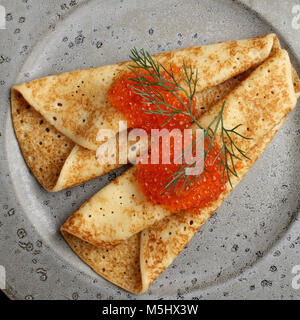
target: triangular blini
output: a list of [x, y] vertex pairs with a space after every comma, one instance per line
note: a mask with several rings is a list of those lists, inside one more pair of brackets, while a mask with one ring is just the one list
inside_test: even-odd
[[[166, 217], [153, 224], [154, 220], [150, 219], [139, 237], [141, 228], [136, 228], [134, 222], [128, 230], [127, 235], [131, 233], [131, 237], [124, 239], [124, 229], [131, 224], [117, 217], [114, 229], [104, 227], [107, 220], [103, 219], [96, 206], [90, 208], [93, 217], [89, 223], [87, 214], [79, 209], [61, 228], [64, 236], [76, 254], [98, 273], [110, 281], [133, 293], [144, 293], [159, 274], [167, 268], [198, 230], [219, 206], [231, 191], [229, 184], [226, 189], [217, 201], [205, 208], [197, 215], [185, 211], [174, 215], [170, 212], [166, 212]], [[242, 179], [267, 146], [283, 123], [289, 113], [296, 105], [298, 94], [295, 90], [298, 77], [293, 72], [287, 51], [279, 50], [260, 66], [225, 98], [228, 106], [224, 115], [224, 120], [229, 126], [237, 121], [245, 124], [245, 127], [241, 127], [241, 133], [251, 132], [252, 140], [240, 140], [240, 147], [247, 150], [251, 160], [242, 160], [238, 169], [238, 177], [232, 177], [233, 188]], [[120, 271], [116, 278], [116, 270], [111, 268], [110, 263], [106, 264], [106, 257], [110, 261], [110, 253], [115, 259], [115, 265], [117, 269], [123, 258], [115, 257], [115, 250], [126, 247], [126, 252], [133, 252], [135, 248], [140, 247], [139, 265], [133, 265], [129, 268], [137, 273], [128, 283], [128, 277]], [[129, 182], [137, 189], [134, 168], [126, 177], [127, 183], [122, 184], [125, 180], [122, 175], [110, 188], [116, 188], [117, 192], [125, 192]], [[221, 107], [222, 101], [214, 106], [211, 110], [198, 119], [203, 126], [210, 122]], [[107, 247], [105, 259], [99, 255], [99, 247], [92, 245], [96, 240], [99, 244], [103, 241], [111, 244], [115, 241], [121, 241], [121, 243], [111, 248]], [[142, 212], [127, 204], [126, 209], [131, 210], [145, 219], [145, 214], [151, 216], [158, 208], [154, 206], [150, 212]], [[98, 193], [99, 205], [105, 206], [109, 198], [100, 198], [104, 189]], [[117, 203], [115, 210], [116, 213], [120, 208]], [[110, 231], [103, 238], [106, 229]], [[136, 264], [136, 259], [130, 262]], [[161, 211], [160, 219], [164, 211]], [[126, 285], [123, 284], [126, 278]]]
[[[280, 49], [275, 55], [271, 57], [250, 74], [248, 78], [242, 82], [225, 97], [226, 107], [223, 116], [225, 126], [230, 129], [238, 124], [244, 124], [238, 132], [245, 136], [251, 136], [251, 140], [242, 139], [237, 136], [235, 141], [242, 150], [251, 150], [256, 145], [262, 143], [267, 132], [271, 129], [296, 106], [296, 96], [294, 91], [291, 66], [287, 52]], [[171, 213], [162, 206], [153, 204], [147, 201], [139, 186], [136, 177], [137, 167], [133, 167], [113, 182], [102, 189], [78, 209], [63, 226], [63, 229], [95, 245], [102, 244], [102, 242], [113, 243], [124, 240], [150, 226]], [[221, 109], [223, 102], [222, 100], [214, 106], [197, 120], [203, 127], [207, 127], [212, 120], [217, 116]], [[249, 151], [249, 157], [254, 160], [256, 156]], [[237, 169], [242, 170], [242, 167]]]
[[[86, 70], [82, 70], [55, 75], [14, 86], [12, 90], [12, 117], [17, 137], [26, 162], [41, 184], [49, 191], [59, 191], [89, 180], [106, 173], [120, 165], [105, 166], [96, 163], [94, 153], [101, 142], [96, 141], [98, 130], [102, 128], [111, 130], [117, 134], [119, 127], [119, 120], [124, 120], [123, 115], [107, 101], [107, 91], [115, 78], [125, 71], [130, 63], [123, 63]], [[262, 37], [221, 43], [200, 47], [189, 48], [161, 54], [154, 56], [157, 60], [167, 65], [171, 62], [181, 64], [183, 59], [199, 70], [199, 79], [198, 88], [201, 105], [212, 105], [219, 89], [224, 92], [226, 87], [231, 89], [236, 80], [235, 77], [263, 62], [280, 46], [276, 35], [272, 34]], [[75, 162], [83, 156], [82, 165]], [[204, 111], [199, 108], [198, 116]], [[68, 165], [64, 168], [66, 161]]]

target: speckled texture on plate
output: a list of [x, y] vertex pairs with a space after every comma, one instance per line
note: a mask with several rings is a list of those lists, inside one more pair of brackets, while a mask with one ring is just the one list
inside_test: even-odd
[[298, 71], [300, 56], [300, 31], [292, 27], [294, 1], [249, 0], [240, 2], [231, 0], [205, 1], [190, 0], [182, 1], [169, 0], [161, 1], [113, 0], [109, 1], [49, 0], [2, 0], [1, 4], [6, 8], [6, 30], [0, 30], [0, 88], [1, 106], [0, 129], [0, 264], [7, 268], [7, 295], [17, 299], [171, 299], [261, 299], [300, 298], [300, 290], [292, 289], [292, 267], [300, 264], [300, 239], [299, 235], [300, 185], [300, 123], [299, 106], [291, 113], [283, 127], [265, 152], [242, 182], [169, 268], [155, 282], [147, 293], [142, 296], [131, 295], [99, 277], [72, 252], [60, 235], [59, 228], [62, 222], [87, 199], [114, 177], [115, 173], [63, 192], [51, 194], [43, 190], [26, 167], [13, 132], [10, 116], [9, 91], [13, 84], [50, 74], [118, 62], [127, 59], [129, 50], [133, 46], [142, 47], [154, 53], [195, 45], [213, 43], [218, 41], [245, 38], [275, 32], [279, 35], [283, 46], [287, 48]]

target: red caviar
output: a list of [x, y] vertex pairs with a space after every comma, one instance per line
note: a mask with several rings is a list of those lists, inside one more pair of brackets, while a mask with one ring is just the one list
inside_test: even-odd
[[[119, 110], [125, 117], [128, 122], [130, 128], [140, 128], [146, 130], [149, 134], [152, 129], [161, 129], [163, 125], [169, 118], [163, 115], [149, 114], [145, 111], [150, 110], [156, 110], [156, 105], [149, 103], [143, 103], [147, 100], [135, 93], [135, 89], [131, 87], [133, 86], [137, 87], [130, 78], [136, 78], [136, 76], [133, 72], [129, 72], [115, 80], [108, 92], [108, 96], [109, 102]], [[189, 128], [192, 122], [191, 118], [187, 115], [179, 113], [170, 120], [163, 128], [169, 129], [171, 130], [175, 128], [182, 129]], [[159, 86], [155, 86], [155, 89], [159, 91], [163, 96], [167, 104], [183, 111], [184, 107], [176, 97], [170, 92], [165, 90]], [[187, 98], [178, 92], [184, 104], [189, 107], [189, 102]], [[164, 71], [162, 74], [166, 79], [171, 80], [169, 76]], [[161, 105], [159, 106], [164, 110], [171, 110], [167, 106]], [[194, 107], [196, 102], [194, 98], [193, 105], [193, 115], [195, 112]], [[149, 80], [153, 80], [150, 75], [145, 76]], [[176, 75], [176, 67], [172, 66]], [[145, 90], [138, 86], [139, 89]]]
[[[138, 182], [143, 192], [146, 196], [148, 200], [154, 204], [159, 204], [164, 206], [173, 212], [178, 212], [182, 210], [190, 210], [196, 212], [205, 207], [217, 199], [225, 189], [226, 185], [223, 179], [223, 175], [218, 165], [220, 159], [214, 160], [217, 156], [219, 151], [219, 147], [215, 146], [208, 153], [205, 163], [205, 169], [203, 176], [198, 175], [196, 185], [193, 179], [194, 176], [189, 176], [189, 180], [191, 183], [189, 189], [183, 188], [179, 194], [184, 179], [180, 180], [177, 185], [174, 194], [172, 194], [174, 189], [172, 188], [162, 195], [162, 194], [165, 189], [165, 184], [171, 180], [170, 176], [180, 168], [180, 164], [174, 164], [174, 157], [172, 152], [173, 148], [171, 148], [171, 164], [138, 164]], [[208, 147], [208, 143], [206, 140], [204, 148]]]
[[[218, 154], [219, 149], [216, 145], [209, 152], [205, 164], [206, 171], [204, 173], [202, 179], [198, 176], [196, 185], [193, 181], [188, 189], [183, 188], [178, 197], [179, 191], [183, 183], [183, 179], [178, 183], [174, 195], [172, 188], [162, 195], [166, 183], [170, 181], [170, 176], [178, 170], [180, 165], [174, 163], [174, 145], [171, 140], [170, 156], [171, 164], [162, 164], [161, 151], [159, 164], [142, 164], [138, 164], [138, 172], [137, 176], [138, 182], [142, 191], [150, 202], [163, 205], [174, 213], [183, 210], [190, 210], [196, 212], [205, 207], [217, 199], [225, 189], [225, 184], [222, 173], [218, 167], [218, 160], [213, 164], [214, 160]], [[152, 129], [162, 129], [162, 125], [169, 119], [164, 115], [148, 114], [145, 110], [156, 110], [156, 106], [150, 103], [145, 104], [145, 99], [138, 95], [132, 87], [135, 83], [129, 79], [137, 76], [132, 72], [128, 72], [115, 80], [108, 92], [108, 96], [109, 102], [119, 110], [125, 117], [131, 128], [140, 128], [146, 130], [149, 134]], [[170, 120], [163, 128], [171, 130], [176, 128], [182, 130], [190, 127], [193, 122], [189, 116], [179, 113]], [[176, 97], [171, 93], [158, 86], [155, 86], [168, 104], [184, 111], [184, 107]], [[188, 99], [181, 95], [180, 97], [184, 103], [188, 106]], [[194, 98], [192, 109], [193, 114], [195, 114], [195, 105], [196, 101]], [[160, 105], [161, 109], [168, 110], [167, 106]], [[175, 75], [178, 71], [174, 65]], [[163, 74], [168, 80], [168, 75], [164, 73]], [[144, 74], [146, 78], [152, 78]], [[205, 141], [205, 147], [207, 147], [207, 141]], [[192, 175], [189, 180], [193, 179]]]

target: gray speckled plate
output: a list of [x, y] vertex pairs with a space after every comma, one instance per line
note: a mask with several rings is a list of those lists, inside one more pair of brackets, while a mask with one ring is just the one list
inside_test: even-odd
[[14, 299], [143, 299], [148, 298], [203, 299], [300, 298], [300, 291], [292, 288], [292, 266], [300, 264], [299, 244], [300, 170], [300, 118], [299, 107], [291, 113], [283, 127], [265, 152], [245, 178], [212, 218], [206, 224], [174, 262], [154, 283], [146, 294], [138, 297], [127, 293], [98, 276], [75, 255], [63, 240], [59, 232], [60, 225], [70, 214], [114, 177], [109, 175], [69, 190], [54, 194], [44, 191], [26, 167], [13, 132], [10, 116], [9, 91], [12, 84], [60, 72], [119, 62], [127, 59], [130, 50], [133, 46], [142, 47], [154, 53], [195, 45], [201, 45], [220, 41], [251, 37], [275, 31], [289, 52], [298, 71], [300, 55], [300, 31], [292, 28], [292, 9], [294, 1], [232, 1], [155, 0], [151, 1], [117, 0], [106, 1], [46, 0], [1, 0], [0, 4], [6, 8], [6, 30], [0, 30], [0, 95], [1, 99], [0, 138], [0, 242], [0, 264], [7, 269], [7, 293]]

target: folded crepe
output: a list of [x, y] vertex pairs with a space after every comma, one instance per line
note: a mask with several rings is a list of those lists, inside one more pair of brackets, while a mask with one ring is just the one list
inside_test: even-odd
[[[120, 166], [119, 164], [99, 164], [96, 160], [96, 150], [102, 142], [96, 140], [99, 129], [110, 129], [117, 134], [119, 121], [124, 119], [123, 115], [107, 101], [107, 91], [113, 82], [121, 73], [126, 71], [130, 62], [105, 66], [55, 75], [14, 86], [11, 93], [12, 116], [15, 132], [26, 163], [42, 186], [49, 191], [59, 191], [82, 183], [102, 175]], [[199, 116], [231, 90], [245, 76], [247, 71], [262, 63], [280, 46], [276, 35], [270, 34], [266, 36], [250, 39], [226, 42], [200, 47], [189, 48], [161, 54], [154, 56], [158, 61], [166, 65], [170, 63], [181, 64], [183, 59], [199, 71], [199, 79], [197, 87], [197, 116]]]
[[[61, 230], [64, 237], [76, 254], [101, 276], [128, 291], [136, 294], [140, 294], [146, 291], [154, 280], [168, 267], [199, 229], [217, 209], [232, 190], [228, 182], [225, 190], [218, 199], [203, 209], [197, 214], [186, 211], [174, 214], [161, 206], [152, 204], [146, 200], [138, 185], [135, 166], [112, 183], [101, 190], [70, 217], [62, 226]], [[285, 50], [277, 49], [266, 61], [261, 64], [244, 80], [238, 85], [225, 97], [213, 106], [198, 119], [199, 123], [205, 128], [220, 112], [224, 99], [226, 104], [223, 116], [225, 127], [229, 128], [241, 123], [244, 125], [238, 129], [241, 134], [252, 138], [251, 140], [239, 139], [234, 140], [241, 149], [246, 151], [251, 160], [242, 160], [238, 162], [237, 170], [238, 176], [231, 178], [233, 188], [238, 184], [267, 146], [283, 123], [288, 114], [296, 105], [297, 99], [300, 95], [299, 79], [291, 64], [288, 54]]]

